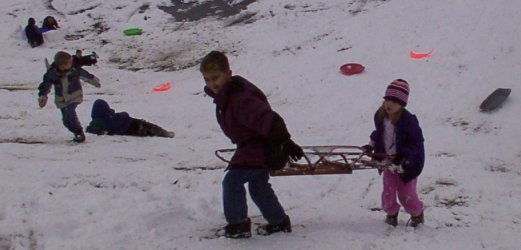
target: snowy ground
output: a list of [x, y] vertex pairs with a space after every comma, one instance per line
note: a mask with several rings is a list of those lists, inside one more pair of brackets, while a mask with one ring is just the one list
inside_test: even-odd
[[[521, 2], [514, 0], [419, 1], [415, 0], [342, 0], [314, 1], [265, 0], [250, 4], [239, 14], [225, 18], [211, 17], [192, 22], [180, 22], [157, 7], [170, 5], [172, 1], [28, 0], [3, 0], [0, 4], [0, 19], [3, 24], [0, 42], [0, 158], [0, 249], [245, 249], [473, 249], [518, 249], [521, 242], [521, 148], [519, 83], [521, 62]], [[389, 82], [396, 78], [406, 79], [412, 85], [408, 109], [418, 115], [426, 140], [426, 167], [418, 182], [419, 193], [426, 206], [426, 224], [415, 230], [405, 227], [408, 216], [401, 212], [399, 228], [389, 229], [383, 223], [384, 214], [379, 209], [381, 178], [375, 171], [362, 171], [349, 175], [285, 177], [274, 177], [271, 182], [294, 224], [294, 233], [265, 237], [256, 235], [249, 240], [204, 239], [212, 229], [224, 225], [220, 184], [223, 170], [200, 170], [201, 167], [224, 167], [213, 154], [215, 149], [233, 147], [223, 135], [215, 121], [212, 101], [202, 93], [203, 82], [197, 67], [201, 56], [214, 49], [225, 51], [229, 56], [234, 72], [254, 82], [268, 95], [273, 107], [285, 118], [295, 140], [302, 145], [365, 145], [372, 128], [372, 117]], [[77, 111], [84, 126], [88, 125], [91, 106], [95, 99], [103, 98], [119, 111], [128, 111], [132, 116], [146, 119], [176, 132], [175, 139], [96, 136], [88, 135], [86, 144], [70, 144], [71, 134], [62, 126], [59, 112], [52, 103], [40, 110], [37, 105], [36, 88], [44, 71], [43, 57], [51, 58], [59, 49], [73, 52], [77, 49], [100, 54], [99, 66], [85, 68], [102, 79], [102, 89], [84, 86], [85, 99]], [[45, 45], [31, 50], [21, 32], [29, 17], [35, 17], [39, 23], [47, 15], [56, 16], [62, 28], [45, 34]], [[501, 109], [492, 113], [479, 112], [478, 106], [487, 95], [499, 87], [512, 88], [512, 94]], [[338, 68], [348, 62], [360, 62], [367, 68], [363, 74], [351, 76], [340, 75]], [[432, 58], [415, 60], [408, 57], [410, 51], [431, 51]], [[123, 37], [123, 29], [141, 27], [143, 36]], [[154, 93], [150, 89], [170, 81], [173, 87], [166, 93]], [[250, 214], [254, 222], [264, 222], [255, 206], [250, 203]]]

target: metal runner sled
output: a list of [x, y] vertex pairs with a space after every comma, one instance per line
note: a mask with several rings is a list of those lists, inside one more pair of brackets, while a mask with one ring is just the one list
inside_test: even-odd
[[[337, 145], [329, 146], [303, 146], [304, 157], [297, 162], [289, 162], [284, 168], [276, 170], [271, 170], [270, 176], [316, 175], [345, 174], [351, 174], [355, 170], [378, 169], [382, 170], [386, 168], [390, 165], [390, 161], [384, 156], [376, 157], [372, 154], [364, 153], [363, 149], [359, 146]], [[229, 163], [229, 159], [236, 149], [221, 149], [215, 151], [216, 156], [223, 161]], [[373, 158], [378, 158], [383, 160], [376, 160]]]

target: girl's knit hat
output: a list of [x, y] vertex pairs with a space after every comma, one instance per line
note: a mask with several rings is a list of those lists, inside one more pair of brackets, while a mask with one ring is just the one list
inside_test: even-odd
[[409, 92], [409, 86], [407, 82], [405, 80], [401, 79], [395, 79], [387, 88], [385, 94], [384, 99], [387, 100], [393, 101], [405, 107], [407, 104]]

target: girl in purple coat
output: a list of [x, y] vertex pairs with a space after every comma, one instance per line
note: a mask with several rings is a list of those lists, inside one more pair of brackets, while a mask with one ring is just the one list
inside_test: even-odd
[[292, 232], [290, 219], [279, 202], [269, 182], [269, 169], [282, 168], [290, 158], [294, 160], [300, 159], [303, 155], [302, 149], [291, 140], [283, 119], [272, 110], [264, 93], [249, 81], [239, 76], [233, 76], [227, 58], [222, 52], [212, 51], [202, 59], [200, 69], [206, 84], [204, 91], [213, 99], [216, 106], [216, 115], [218, 123], [224, 133], [237, 147], [228, 167], [227, 172], [222, 183], [224, 214], [228, 223], [224, 228], [224, 236], [230, 238], [247, 238], [251, 236], [251, 223], [247, 213], [246, 191], [244, 186], [247, 182], [251, 197], [268, 223], [258, 228], [257, 233], [263, 235], [267, 235], [278, 232]]
[[410, 220], [410, 226], [415, 227], [424, 222], [423, 208], [423, 204], [418, 197], [416, 189], [417, 182], [417, 178], [422, 171], [424, 164], [424, 139], [417, 117], [404, 108], [406, 107], [409, 93], [409, 85], [405, 80], [397, 79], [392, 82], [387, 88], [385, 94], [383, 104], [377, 111], [374, 117], [375, 128], [370, 137], [370, 144], [364, 146], [365, 151], [369, 153], [373, 152], [377, 155], [386, 155], [392, 160], [392, 165], [387, 169], [383, 171], [383, 177], [382, 208], [387, 214], [385, 222], [390, 225], [397, 226], [398, 222], [398, 214], [400, 207], [396, 199], [397, 198], [404, 207], [405, 211], [411, 215]]

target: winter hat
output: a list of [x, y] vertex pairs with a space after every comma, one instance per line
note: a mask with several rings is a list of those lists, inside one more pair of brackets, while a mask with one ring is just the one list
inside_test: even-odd
[[393, 101], [405, 107], [407, 104], [409, 92], [409, 87], [408, 83], [404, 80], [400, 79], [395, 79], [387, 88], [385, 94], [384, 99], [387, 100]]
[[67, 65], [67, 62], [68, 64], [71, 59], [72, 61], [72, 56], [66, 52], [62, 51], [60, 51], [56, 53], [54, 57], [54, 63], [57, 65]]

